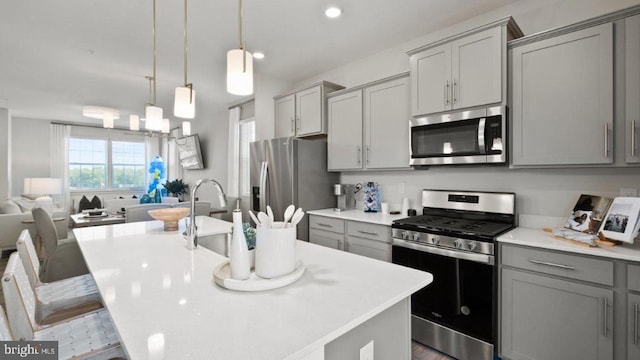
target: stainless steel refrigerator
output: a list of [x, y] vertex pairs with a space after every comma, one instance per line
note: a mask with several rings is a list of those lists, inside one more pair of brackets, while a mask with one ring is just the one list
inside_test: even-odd
[[[276, 221], [282, 221], [284, 211], [288, 205], [292, 204], [306, 211], [335, 207], [336, 199], [332, 191], [332, 185], [339, 182], [339, 174], [327, 172], [327, 142], [320, 140], [304, 140], [291, 137], [257, 141], [250, 144], [250, 150], [251, 164], [250, 168], [251, 208], [255, 211], [266, 211], [267, 204], [271, 207]], [[308, 217], [307, 214], [298, 225], [297, 232], [298, 239], [308, 241]]]

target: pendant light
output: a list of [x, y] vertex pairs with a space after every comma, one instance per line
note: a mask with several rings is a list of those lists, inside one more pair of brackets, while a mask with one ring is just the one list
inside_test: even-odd
[[191, 122], [189, 121], [183, 121], [182, 124], [182, 135], [185, 136], [190, 136], [191, 134]]
[[176, 87], [175, 91], [174, 110], [174, 116], [182, 118], [193, 119], [195, 116], [195, 92], [192, 84], [188, 83], [187, 78], [187, 50], [188, 46], [187, 25], [187, 0], [184, 0], [184, 54], [184, 87]]
[[139, 129], [139, 116], [134, 114], [131, 114], [129, 118], [129, 126], [130, 130], [134, 131], [138, 131]]
[[153, 39], [153, 74], [151, 77], [147, 77], [152, 83], [152, 102], [145, 105], [145, 116], [146, 122], [145, 126], [147, 130], [160, 130], [162, 126], [163, 110], [161, 107], [156, 106], [156, 92], [157, 70], [156, 57], [157, 53], [156, 44], [156, 0], [153, 0], [153, 25], [152, 29]]
[[253, 69], [252, 56], [250, 52], [246, 51], [242, 36], [242, 0], [239, 0], [238, 15], [239, 13], [239, 49], [234, 49], [227, 52], [227, 91], [232, 94], [237, 95], [249, 95], [253, 93]]
[[170, 131], [170, 120], [165, 118], [166, 119], [162, 119], [161, 124], [161, 130], [160, 128], [161, 133], [166, 134], [168, 134]]

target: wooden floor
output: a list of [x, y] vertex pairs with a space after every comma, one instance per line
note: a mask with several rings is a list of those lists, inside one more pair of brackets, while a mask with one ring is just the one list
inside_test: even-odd
[[448, 356], [430, 348], [419, 343], [415, 341], [412, 341], [412, 360], [453, 360], [455, 359]]

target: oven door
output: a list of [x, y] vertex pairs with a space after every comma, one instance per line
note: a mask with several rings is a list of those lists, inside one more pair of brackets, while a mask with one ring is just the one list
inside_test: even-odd
[[428, 165], [487, 163], [502, 163], [506, 162], [504, 137], [505, 135], [504, 108], [500, 107], [467, 111], [459, 113], [427, 117], [417, 118], [410, 121], [410, 166]]
[[422, 251], [417, 249], [430, 247], [394, 239], [394, 244], [392, 248], [392, 262], [431, 273], [434, 279], [430, 285], [415, 293], [411, 299], [412, 314], [431, 321], [488, 343], [494, 344], [494, 266], [487, 263], [464, 259]]

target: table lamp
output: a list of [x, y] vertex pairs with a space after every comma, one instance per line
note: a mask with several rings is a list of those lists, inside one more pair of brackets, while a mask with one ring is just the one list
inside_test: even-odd
[[62, 179], [58, 178], [24, 178], [24, 195], [58, 195], [62, 194]]

